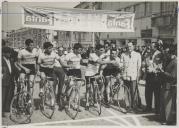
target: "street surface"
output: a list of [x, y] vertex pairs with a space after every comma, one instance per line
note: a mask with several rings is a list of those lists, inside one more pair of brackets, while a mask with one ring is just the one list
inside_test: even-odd
[[[99, 125], [104, 125], [123, 126], [141, 126], [160, 125], [159, 118], [159, 116], [154, 114], [155, 113], [141, 113], [143, 112], [137, 113], [132, 113], [124, 114], [116, 109], [115, 110], [115, 106], [111, 108], [106, 108], [102, 105], [102, 113], [99, 117], [96, 112], [86, 111], [84, 107], [85, 105], [85, 101], [84, 97], [85, 91], [85, 86], [81, 87], [81, 108], [82, 112], [79, 112], [75, 120], [71, 119], [65, 112], [64, 110], [62, 111], [58, 111], [58, 107], [56, 104], [56, 107], [55, 112], [51, 120], [47, 118], [40, 112], [39, 107], [39, 99], [38, 95], [39, 91], [39, 78], [37, 78], [36, 81], [34, 95], [34, 103], [35, 109], [31, 118], [31, 123], [29, 124], [22, 124], [20, 125], [31, 126], [64, 126], [62, 125], [72, 126], [77, 125], [75, 126], [82, 125], [92, 125], [90, 126]], [[2, 118], [2, 125], [6, 126], [19, 125], [12, 122], [9, 118], [9, 116], [5, 117], [7, 118]], [[144, 92], [145, 86], [141, 85], [140, 84], [139, 89], [142, 101], [142, 103], [145, 107], [145, 101]]]

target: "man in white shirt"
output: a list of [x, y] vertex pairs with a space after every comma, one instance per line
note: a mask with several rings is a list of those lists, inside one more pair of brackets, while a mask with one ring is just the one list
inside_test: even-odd
[[141, 65], [141, 57], [140, 53], [134, 51], [134, 46], [132, 42], [130, 42], [127, 44], [128, 50], [126, 53], [124, 53], [121, 55], [124, 66], [123, 78], [125, 83], [129, 88], [131, 95], [131, 107], [134, 108], [132, 107], [136, 107], [138, 106], [134, 106], [134, 103], [138, 97], [139, 96], [138, 91], [137, 85], [136, 85], [139, 78]]

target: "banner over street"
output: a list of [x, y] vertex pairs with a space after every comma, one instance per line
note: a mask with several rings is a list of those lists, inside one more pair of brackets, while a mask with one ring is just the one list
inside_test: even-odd
[[134, 13], [128, 12], [110, 11], [104, 10], [98, 10], [78, 9], [60, 9], [42, 8], [36, 7], [38, 8], [27, 7], [23, 7], [23, 26], [26, 27], [57, 30], [68, 31], [73, 31], [94, 32], [132, 32], [134, 31], [133, 27], [134, 19]]

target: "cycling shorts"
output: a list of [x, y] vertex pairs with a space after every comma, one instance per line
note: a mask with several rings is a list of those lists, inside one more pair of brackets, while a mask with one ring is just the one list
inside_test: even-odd
[[41, 67], [40, 68], [40, 72], [44, 72], [46, 76], [51, 77], [53, 77], [54, 71], [54, 69], [53, 68]]
[[118, 68], [108, 68], [106, 67], [103, 71], [103, 76], [112, 76], [110, 75], [115, 76], [116, 76], [120, 73], [121, 73], [120, 69]]
[[67, 76], [73, 76], [79, 78], [83, 77], [82, 76], [81, 73], [81, 70], [79, 69], [69, 69], [67, 72], [66, 70]]
[[[21, 65], [29, 69], [30, 69], [30, 73], [27, 74], [29, 75], [35, 75], [36, 74], [35, 69], [35, 64], [23, 64]], [[20, 73], [22, 73], [26, 74], [25, 70], [23, 69], [21, 69]]]

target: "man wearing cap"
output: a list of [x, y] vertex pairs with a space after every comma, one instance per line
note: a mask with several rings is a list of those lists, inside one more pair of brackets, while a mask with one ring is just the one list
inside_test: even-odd
[[5, 117], [5, 112], [9, 112], [10, 110], [10, 103], [12, 99], [14, 91], [14, 75], [13, 70], [14, 72], [14, 65], [10, 59], [12, 50], [11, 48], [5, 46], [4, 48], [3, 46], [2, 53], [2, 116]]

